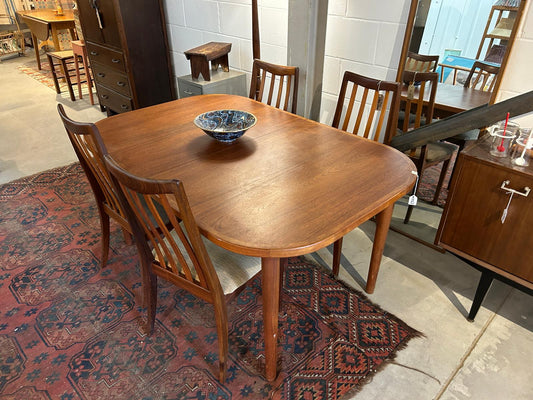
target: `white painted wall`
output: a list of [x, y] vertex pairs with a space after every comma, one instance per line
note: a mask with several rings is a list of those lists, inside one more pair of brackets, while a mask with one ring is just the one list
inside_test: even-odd
[[[232, 48], [229, 57], [230, 68], [247, 72], [251, 78], [252, 56], [251, 0], [162, 0], [165, 6], [172, 62], [175, 76], [190, 75], [190, 64], [183, 52], [195, 47], [212, 41], [232, 43]], [[267, 61], [280, 64], [286, 64], [287, 42], [288, 0], [258, 0], [258, 6], [261, 46], [261, 58]]]
[[394, 81], [399, 60], [410, 4], [410, 0], [382, 0], [378, 1], [358, 0], [329, 0], [329, 4], [327, 28], [322, 103], [320, 121], [326, 124], [331, 124], [344, 71], [348, 70], [378, 79]]
[[[329, 0], [322, 102], [320, 122], [331, 124], [343, 73], [347, 70], [385, 80], [394, 80], [399, 59], [410, 4], [410, 0]], [[165, 4], [173, 66], [176, 77], [190, 74], [190, 66], [182, 52], [210, 41], [232, 42], [232, 50], [229, 57], [231, 68], [251, 73], [252, 60], [251, 25], [251, 0], [163, 0]], [[499, 100], [533, 90], [533, 10], [530, 0], [503, 79]], [[286, 64], [287, 44], [288, 0], [259, 0], [261, 58], [274, 63]], [[533, 127], [533, 115], [527, 123]]]

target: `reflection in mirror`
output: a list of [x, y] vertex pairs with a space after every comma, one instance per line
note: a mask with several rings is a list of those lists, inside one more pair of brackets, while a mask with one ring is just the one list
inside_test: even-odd
[[[435, 118], [443, 118], [482, 105], [494, 102], [509, 53], [527, 0], [412, 0], [396, 81], [402, 82], [403, 70], [412, 70], [422, 72], [429, 64], [423, 64], [423, 59], [429, 56], [438, 57], [436, 72], [440, 75], [435, 104]], [[426, 169], [418, 185], [418, 200], [408, 225], [403, 223], [409, 199], [405, 197], [397, 202], [390, 228], [432, 246], [434, 241], [447, 195], [449, 182], [453, 169], [453, 160], [437, 204], [431, 204], [438, 179], [440, 166], [436, 166], [434, 171], [430, 168]], [[448, 139], [461, 149], [471, 140], [476, 140], [480, 130], [476, 130]], [[485, 66], [485, 71], [478, 77], [478, 68], [471, 80], [484, 83], [473, 88], [468, 87], [467, 80], [476, 60]], [[407, 96], [407, 85], [404, 84], [403, 96]]]

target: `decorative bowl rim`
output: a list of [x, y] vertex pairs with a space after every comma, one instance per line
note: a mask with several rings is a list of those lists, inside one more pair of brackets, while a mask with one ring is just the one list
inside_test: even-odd
[[[199, 128], [205, 131], [215, 132], [220, 133], [233, 133], [247, 130], [251, 128], [256, 125], [257, 121], [257, 117], [252, 113], [244, 110], [232, 109], [217, 109], [213, 110], [207, 111], [198, 115], [194, 118], [193, 123]], [[253, 122], [250, 126], [239, 128], [232, 130], [222, 130], [219, 128], [209, 129], [200, 125], [197, 121], [202, 116], [209, 113], [217, 112], [221, 112], [224, 111], [235, 111], [248, 114], [253, 117]]]

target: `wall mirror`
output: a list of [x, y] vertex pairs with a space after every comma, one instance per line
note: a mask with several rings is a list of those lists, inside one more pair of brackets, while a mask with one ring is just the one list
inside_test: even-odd
[[[496, 76], [492, 91], [485, 94], [485, 102], [494, 103], [513, 43], [527, 0], [411, 0], [411, 2], [397, 75], [397, 81], [401, 82], [404, 69], [414, 69], [408, 59], [409, 52], [426, 55], [439, 55], [437, 70], [440, 79], [437, 95], [451, 89], [449, 85], [459, 86], [453, 89], [462, 90], [464, 82], [475, 60], [499, 66], [500, 72]], [[408, 224], [404, 224], [404, 218], [407, 208], [408, 197], [404, 197], [397, 202], [391, 225], [392, 229], [431, 246], [433, 245], [442, 213], [447, 191], [446, 185], [438, 205], [431, 204], [431, 198], [434, 192], [433, 184], [440, 171], [436, 172], [431, 179], [423, 178], [420, 183], [422, 192]]]

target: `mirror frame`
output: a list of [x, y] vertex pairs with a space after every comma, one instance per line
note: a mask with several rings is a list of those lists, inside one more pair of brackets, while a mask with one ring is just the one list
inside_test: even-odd
[[[415, 19], [418, 7], [419, 0], [411, 0], [410, 10], [409, 11], [404, 38], [402, 46], [402, 50], [399, 62], [396, 78], [396, 82], [402, 82], [401, 76], [403, 75], [404, 68], [407, 57], [410, 42], [413, 31]], [[499, 74], [496, 81], [489, 104], [494, 104], [499, 91], [500, 86], [507, 64], [518, 30], [518, 28], [521, 24], [525, 6], [528, 0], [521, 0], [517, 13], [517, 17], [510, 36], [508, 46], [501, 64], [501, 69], [504, 73]]]

